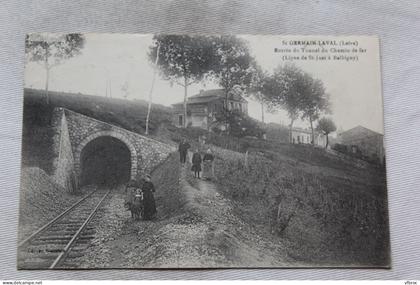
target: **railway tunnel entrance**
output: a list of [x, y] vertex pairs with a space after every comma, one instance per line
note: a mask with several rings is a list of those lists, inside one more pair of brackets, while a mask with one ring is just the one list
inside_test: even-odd
[[81, 172], [80, 179], [81, 185], [87, 185], [92, 184], [96, 185], [111, 186], [124, 183], [129, 181], [131, 172], [131, 154], [130, 150], [124, 142], [114, 137], [108, 136], [100, 136], [88, 142], [81, 152], [80, 157], [80, 168]]

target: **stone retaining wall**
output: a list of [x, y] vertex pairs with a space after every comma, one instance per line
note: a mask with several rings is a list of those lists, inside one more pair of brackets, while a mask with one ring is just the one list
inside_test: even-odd
[[68, 192], [73, 192], [77, 190], [77, 180], [75, 175], [74, 162], [73, 152], [68, 129], [68, 126], [64, 110], [60, 108], [54, 110], [53, 117], [53, 127], [54, 129], [53, 146], [54, 157], [53, 162], [53, 171], [52, 175], [54, 180], [60, 185], [67, 189]]
[[54, 167], [53, 176], [56, 181], [71, 191], [77, 183], [81, 173], [81, 163], [80, 159], [84, 147], [92, 141], [99, 137], [108, 136], [118, 139], [124, 143], [130, 151], [131, 157], [131, 178], [148, 173], [169, 156], [169, 154], [176, 150], [175, 147], [107, 123], [92, 118], [63, 108], [58, 108], [54, 110], [53, 118], [55, 130], [54, 139]]

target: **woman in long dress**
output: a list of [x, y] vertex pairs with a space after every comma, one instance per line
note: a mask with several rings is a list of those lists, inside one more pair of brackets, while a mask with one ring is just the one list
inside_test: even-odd
[[203, 172], [202, 177], [207, 180], [209, 180], [213, 178], [214, 174], [214, 167], [213, 160], [214, 162], [214, 157], [212, 153], [210, 148], [209, 148], [203, 158]]
[[146, 175], [144, 179], [142, 179], [142, 184], [141, 188], [143, 192], [144, 210], [144, 220], [150, 220], [156, 217], [157, 213], [155, 201], [154, 196], [155, 189], [153, 184], [151, 181], [151, 177], [150, 175]]

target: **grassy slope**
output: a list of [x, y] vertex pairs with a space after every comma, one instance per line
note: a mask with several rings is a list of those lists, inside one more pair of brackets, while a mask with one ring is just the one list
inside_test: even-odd
[[[67, 193], [65, 189], [59, 185], [53, 182], [51, 178], [42, 169], [35, 167], [23, 168], [21, 175], [20, 206], [19, 204], [19, 241], [20, 241], [27, 237], [36, 230], [51, 220], [60, 213], [62, 212], [83, 196], [80, 194], [76, 195]], [[85, 191], [90, 191], [90, 189], [85, 189]]]
[[[43, 96], [44, 92], [40, 90], [28, 89], [24, 89], [24, 112], [23, 129], [22, 160], [23, 166], [32, 166], [39, 167], [49, 173], [51, 172], [52, 150], [52, 138], [53, 132], [51, 128], [51, 118], [52, 112], [55, 107], [63, 107], [94, 118], [138, 133], [143, 134], [145, 130], [145, 120], [147, 112], [147, 102], [143, 101], [132, 101], [106, 98], [98, 96], [88, 96], [80, 94], [74, 94], [59, 92], [50, 92], [50, 104], [46, 105]], [[150, 121], [150, 131], [152, 135], [157, 133], [161, 124], [170, 122], [171, 118], [171, 112], [169, 108], [159, 105], [153, 105]]]
[[266, 144], [265, 148], [254, 149], [254, 154], [250, 155], [248, 168], [244, 165], [244, 160], [236, 155], [220, 154], [216, 162], [216, 174], [221, 190], [234, 201], [239, 214], [266, 234], [289, 243], [289, 255], [293, 256], [300, 264], [339, 265], [371, 266], [376, 265], [383, 266], [388, 264], [388, 233], [386, 185], [384, 171], [371, 164], [365, 168], [357, 167], [353, 162], [341, 160], [323, 150], [301, 145], [280, 145], [271, 149]]

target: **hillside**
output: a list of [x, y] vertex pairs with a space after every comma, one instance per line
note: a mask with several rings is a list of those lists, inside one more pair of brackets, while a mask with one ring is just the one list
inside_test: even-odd
[[[70, 93], [49, 91], [50, 104], [45, 104], [44, 94], [44, 90], [24, 89], [23, 139], [22, 144], [22, 164], [25, 166], [34, 166], [39, 167], [49, 173], [51, 169], [52, 154], [51, 149], [53, 132], [51, 128], [51, 120], [52, 112], [55, 107], [63, 107], [91, 117], [126, 129], [141, 134], [145, 133], [145, 123], [147, 112], [147, 102], [142, 100], [136, 100], [132, 101], [126, 100]], [[171, 109], [161, 105], [153, 104], [149, 126], [151, 135], [155, 134], [158, 130], [160, 125], [170, 123], [171, 117]]]
[[389, 257], [386, 180], [384, 170], [368, 163], [359, 165], [354, 161], [343, 159], [327, 153], [323, 150], [301, 145], [280, 145], [275, 149], [261, 148], [259, 152], [254, 152], [249, 155], [247, 165], [243, 154], [216, 148], [216, 172], [218, 189], [233, 202], [236, 213], [261, 233], [286, 244], [288, 255], [296, 260], [297, 265], [345, 266], [350, 264], [356, 266], [376, 265], [381, 266], [389, 263]]
[[[63, 107], [94, 118], [103, 121], [113, 124], [137, 133], [144, 133], [148, 102], [141, 100], [128, 100], [81, 94], [61, 92], [49, 91], [50, 101], [50, 106], [46, 107], [43, 95], [46, 93], [42, 90], [28, 89], [24, 89], [25, 118], [29, 118], [38, 113], [36, 108], [43, 107], [43, 116], [45, 119], [45, 111], [49, 111], [56, 107]], [[155, 131], [161, 122], [170, 122], [171, 118], [171, 108], [157, 104], [153, 104], [152, 109], [149, 127], [151, 132]]]

